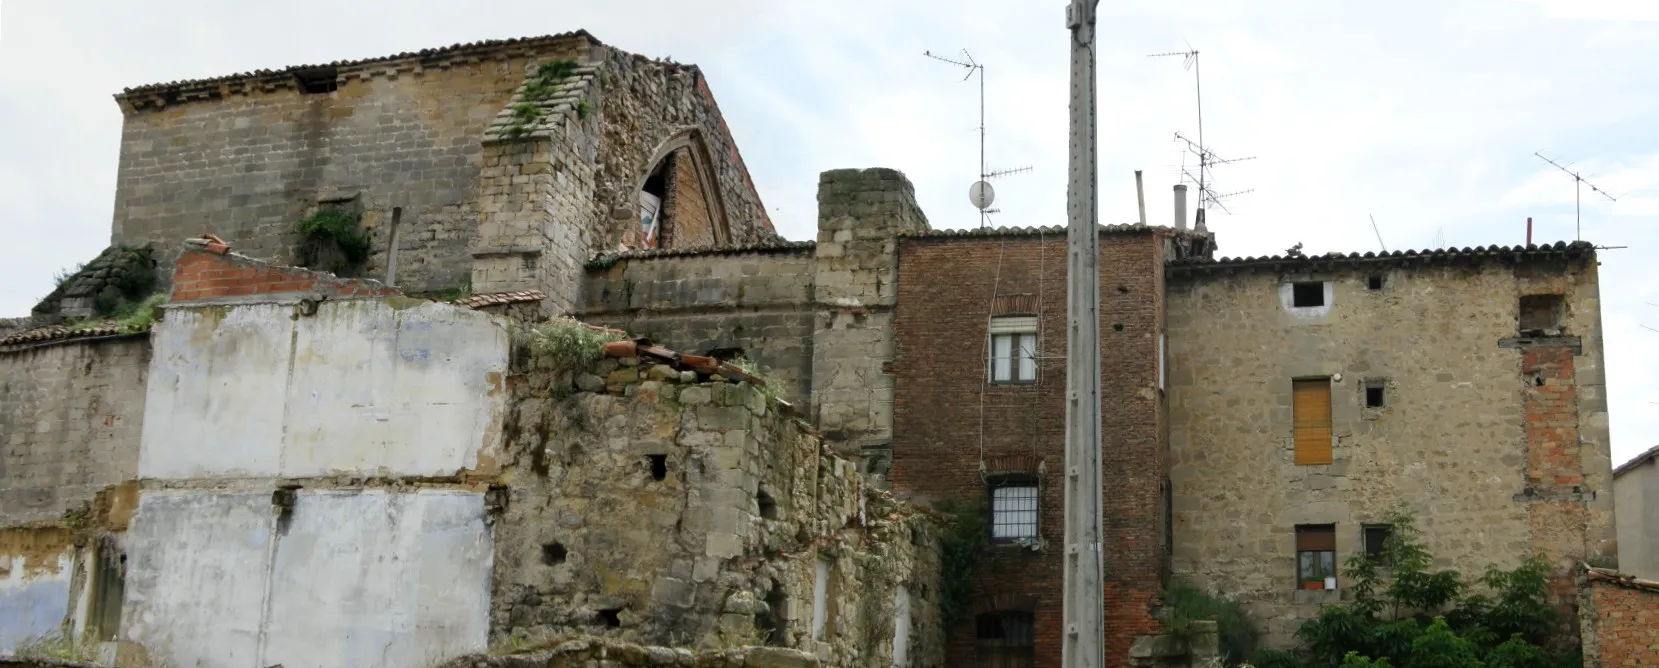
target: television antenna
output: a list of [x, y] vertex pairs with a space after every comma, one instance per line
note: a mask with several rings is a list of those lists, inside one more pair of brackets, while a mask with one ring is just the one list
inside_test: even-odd
[[1031, 171], [1033, 167], [1027, 166], [1009, 169], [991, 170], [987, 167], [985, 155], [986, 126], [985, 117], [985, 66], [974, 59], [967, 50], [962, 49], [963, 56], [961, 60], [940, 56], [924, 50], [924, 56], [969, 70], [962, 81], [979, 74], [979, 124], [977, 128], [979, 135], [979, 180], [970, 186], [969, 193], [970, 202], [980, 211], [981, 229], [989, 225], [989, 214], [1001, 212], [991, 207], [995, 199], [995, 190], [988, 181], [994, 178], [1019, 173]]
[[1373, 214], [1368, 214], [1372, 226], [1382, 252], [1386, 253], [1387, 249], [1382, 237], [1381, 236]]
[[1198, 50], [1192, 49], [1189, 42], [1187, 51], [1151, 54], [1147, 57], [1164, 57], [1179, 56], [1183, 58], [1183, 68], [1195, 72], [1195, 94], [1199, 140], [1195, 142], [1176, 132], [1176, 139], [1185, 142], [1187, 150], [1198, 157], [1199, 163], [1197, 174], [1190, 173], [1184, 166], [1185, 158], [1181, 170], [1183, 177], [1194, 182], [1198, 188], [1199, 200], [1197, 208], [1194, 228], [1201, 230], [1205, 227], [1205, 213], [1209, 204], [1218, 207], [1225, 213], [1232, 213], [1219, 201], [1225, 197], [1252, 192], [1248, 190], [1221, 195], [1214, 191], [1210, 170], [1211, 166], [1255, 159], [1254, 157], [1223, 159], [1216, 155], [1204, 141], [1202, 105], [1201, 69]]
[[1535, 151], [1534, 155], [1572, 176], [1575, 183], [1575, 240], [1581, 240], [1581, 186], [1587, 185], [1595, 192], [1601, 195], [1610, 201], [1617, 201], [1616, 198], [1587, 181], [1582, 177], [1580, 172], [1574, 171], [1563, 166]]

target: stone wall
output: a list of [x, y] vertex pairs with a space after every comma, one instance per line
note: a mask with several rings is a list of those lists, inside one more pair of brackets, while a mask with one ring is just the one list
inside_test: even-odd
[[1659, 583], [1604, 569], [1588, 568], [1580, 576], [1579, 621], [1583, 630], [1583, 666], [1590, 668], [1659, 665]]
[[67, 511], [82, 509], [102, 489], [136, 476], [146, 380], [151, 357], [150, 342], [144, 335], [109, 338], [47, 341], [13, 346], [0, 353], [0, 526], [61, 519]]
[[[696, 373], [626, 358], [603, 361], [574, 379], [531, 360], [532, 371], [512, 378], [514, 405], [505, 483], [510, 489], [504, 516], [497, 524], [492, 634], [497, 646], [512, 647], [581, 635], [706, 651], [761, 645], [800, 649], [832, 666], [943, 666], [937, 617], [938, 567], [931, 522], [865, 486], [853, 463], [833, 455], [792, 411], [748, 383], [700, 382]], [[902, 635], [906, 661], [892, 662], [896, 634]], [[908, 595], [907, 613], [894, 609]]]
[[1648, 579], [1659, 580], [1659, 447], [1654, 447], [1615, 469], [1613, 481], [1616, 511], [1619, 569], [1626, 573]]
[[[1474, 576], [1490, 565], [1511, 569], [1532, 550], [1546, 550], [1555, 566], [1551, 601], [1571, 613], [1571, 564], [1613, 560], [1608, 452], [1594, 260], [1541, 250], [1516, 267], [1497, 254], [1426, 261], [1284, 259], [1252, 265], [1175, 270], [1169, 286], [1171, 475], [1174, 503], [1174, 570], [1213, 592], [1242, 600], [1263, 628], [1267, 645], [1286, 646], [1301, 622], [1348, 595], [1339, 576], [1337, 591], [1302, 591], [1298, 587], [1294, 528], [1306, 524], [1335, 524], [1337, 563], [1363, 549], [1362, 528], [1401, 503], [1415, 514], [1436, 564]], [[1331, 377], [1332, 465], [1294, 465], [1291, 380], [1303, 377]], [[1520, 297], [1544, 292], [1566, 296], [1565, 336], [1517, 338]], [[1289, 281], [1323, 281], [1326, 303], [1319, 307], [1293, 307]], [[1367, 406], [1367, 386], [1381, 388], [1383, 406]]]
[[[895, 329], [897, 341], [892, 484], [897, 492], [920, 499], [984, 501], [989, 485], [1009, 476], [1038, 482], [1038, 549], [1010, 542], [992, 545], [976, 571], [976, 593], [984, 598], [980, 613], [1019, 610], [1034, 614], [1036, 666], [1059, 665], [1062, 631], [1066, 314], [1066, 232], [1059, 228], [907, 236], [900, 241]], [[1164, 461], [1157, 359], [1164, 232], [1141, 228], [1104, 234], [1101, 243], [1100, 310], [1104, 470], [1103, 488], [1108, 666], [1128, 665], [1136, 638], [1160, 631], [1154, 616], [1165, 560], [1161, 489]], [[988, 324], [994, 313], [1037, 316], [1037, 381], [1027, 384], [988, 384]], [[975, 627], [965, 623], [952, 634], [950, 665], [971, 665], [974, 660]]]
[[691, 651], [687, 649], [656, 646], [643, 646], [597, 638], [578, 638], [566, 640], [551, 648], [515, 651], [503, 654], [461, 658], [445, 664], [441, 668], [648, 668], [652, 667], [715, 668], [816, 668], [824, 664], [815, 656], [798, 650], [770, 647], [745, 647], [722, 650]]
[[[667, 143], [691, 137], [718, 195], [725, 243], [746, 243], [776, 237], [700, 70], [623, 53], [579, 32], [560, 36], [473, 44], [363, 61], [130, 89], [117, 97], [125, 115], [112, 238], [117, 243], [165, 242], [210, 231], [236, 241], [248, 254], [289, 263], [299, 248], [295, 224], [322, 204], [359, 213], [372, 253], [357, 275], [385, 278], [395, 270], [396, 285], [415, 291], [456, 289], [475, 279], [513, 290], [544, 286], [516, 284], [505, 266], [487, 266], [475, 277], [474, 254], [494, 263], [534, 264], [535, 252], [500, 246], [511, 231], [488, 226], [501, 213], [522, 212], [533, 224], [531, 250], [573, 256], [575, 260], [517, 277], [569, 281], [574, 267], [593, 249], [615, 248], [634, 215], [637, 190]], [[531, 135], [507, 143], [555, 144], [555, 148], [491, 148], [492, 128], [514, 114], [538, 65], [556, 60], [579, 61], [581, 89], [566, 108], [547, 115]], [[575, 289], [547, 290], [557, 306], [568, 306]], [[504, 164], [532, 166], [509, 174], [498, 168]], [[566, 119], [577, 131], [566, 136]]]
[[814, 267], [811, 244], [783, 244], [714, 253], [645, 252], [624, 254], [593, 264], [586, 274], [581, 312], [583, 320], [621, 329], [684, 352], [702, 354], [723, 349], [739, 349], [778, 382], [784, 399], [806, 406], [812, 369], [814, 315], [810, 306], [814, 289]]

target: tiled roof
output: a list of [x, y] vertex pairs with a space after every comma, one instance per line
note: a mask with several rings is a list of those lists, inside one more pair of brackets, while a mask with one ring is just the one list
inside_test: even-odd
[[1659, 592], [1659, 582], [1639, 578], [1613, 570], [1586, 566], [1585, 568], [1588, 579], [1593, 580], [1605, 581], [1618, 586], [1652, 592]]
[[751, 244], [719, 247], [712, 246], [660, 249], [644, 249], [602, 252], [596, 255], [595, 261], [639, 259], [690, 256], [708, 256], [750, 254], [791, 253], [810, 251], [816, 247], [816, 241], [798, 241], [776, 240]]
[[1624, 473], [1636, 467], [1654, 460], [1659, 457], [1659, 446], [1655, 446], [1636, 456], [1615, 468], [1612, 474], [1615, 479]]
[[27, 346], [49, 342], [59, 342], [79, 339], [100, 338], [114, 336], [132, 336], [141, 335], [148, 332], [150, 327], [128, 328], [107, 322], [81, 326], [55, 325], [37, 328], [0, 338], [0, 348], [9, 348], [19, 346]]
[[217, 77], [152, 84], [126, 88], [117, 98], [136, 95], [198, 88], [236, 81], [276, 76], [288, 76], [330, 67], [356, 67], [413, 58], [429, 59], [445, 57], [485, 55], [508, 47], [533, 48], [576, 37], [585, 38], [595, 45], [602, 44], [584, 29], [547, 36], [478, 41], [372, 58], [338, 61], [322, 64], [288, 66], [275, 70], [263, 69]]
[[479, 294], [453, 300], [451, 303], [463, 307], [475, 309], [493, 305], [530, 302], [538, 302], [546, 299], [546, 295], [538, 290], [530, 290], [526, 291], [502, 292], [495, 293]]
[[[945, 229], [939, 229], [917, 232], [901, 232], [899, 236], [915, 238], [958, 237], [1056, 236], [1066, 236], [1067, 226], [1041, 226], [1039, 227], [1000, 227]], [[1100, 230], [1107, 234], [1130, 234], [1152, 232], [1160, 232], [1177, 236], [1196, 237], [1208, 237], [1212, 235], [1209, 231], [1201, 232], [1190, 229], [1177, 229], [1172, 227], [1148, 225], [1133, 223], [1134, 224], [1100, 225]]]
[[[530, 76], [516, 89], [509, 101], [497, 114], [487, 131], [489, 136], [499, 139], [523, 137], [551, 137], [557, 132], [561, 131], [568, 116], [583, 113], [580, 108], [584, 94], [591, 88], [596, 87], [599, 77], [599, 67], [594, 64], [581, 64], [571, 70], [569, 75], [555, 86], [552, 94], [545, 99], [531, 105], [540, 110], [533, 125], [527, 125], [518, 117], [520, 105], [528, 103], [523, 93], [531, 83]], [[514, 127], [519, 128], [517, 136], [513, 134]]]
[[1378, 253], [1374, 252], [1299, 256], [1273, 256], [1213, 259], [1193, 258], [1171, 262], [1168, 267], [1171, 274], [1189, 274], [1230, 269], [1260, 267], [1307, 267], [1327, 265], [1394, 264], [1405, 262], [1460, 262], [1494, 260], [1520, 261], [1556, 257], [1576, 257], [1594, 254], [1594, 245], [1588, 242], [1578, 241], [1541, 245], [1505, 247], [1498, 246], [1413, 250]]

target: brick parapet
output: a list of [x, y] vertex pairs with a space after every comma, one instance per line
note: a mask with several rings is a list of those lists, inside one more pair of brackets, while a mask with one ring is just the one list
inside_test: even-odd
[[374, 280], [337, 277], [332, 274], [293, 267], [278, 266], [224, 250], [217, 252], [203, 247], [191, 246], [181, 254], [175, 266], [173, 287], [169, 304], [183, 304], [193, 302], [235, 300], [267, 300], [315, 298], [340, 299], [380, 297], [401, 295], [399, 291]]

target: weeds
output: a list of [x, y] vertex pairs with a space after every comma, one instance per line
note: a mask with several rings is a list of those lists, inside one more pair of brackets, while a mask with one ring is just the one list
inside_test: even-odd
[[533, 358], [554, 370], [574, 370], [598, 361], [603, 355], [604, 344], [623, 339], [614, 333], [596, 330], [573, 318], [559, 317], [540, 324], [518, 327], [515, 331], [515, 338], [530, 348]]

